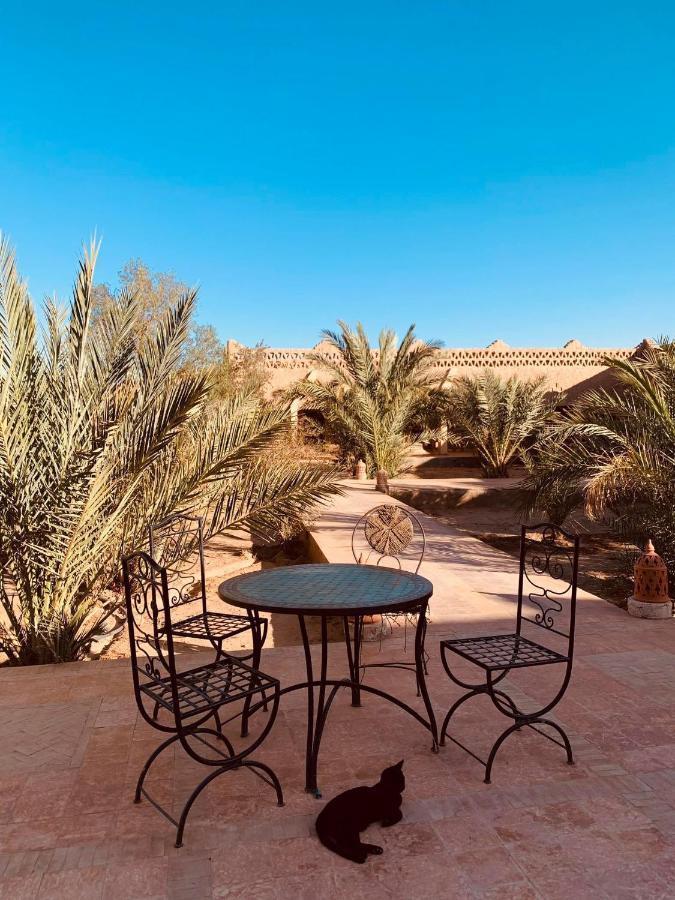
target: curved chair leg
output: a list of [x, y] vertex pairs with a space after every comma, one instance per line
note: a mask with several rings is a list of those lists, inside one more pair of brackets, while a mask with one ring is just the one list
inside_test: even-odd
[[533, 721], [539, 724], [545, 724], [552, 728], [559, 734], [563, 741], [567, 756], [567, 763], [570, 765], [575, 765], [571, 744], [567, 735], [563, 728], [557, 723], [549, 719], [540, 718]]
[[[506, 701], [510, 708], [514, 718], [518, 717], [522, 718], [524, 715], [516, 706], [514, 702], [508, 694], [503, 691], [499, 690], [493, 690], [492, 693], [495, 696], [503, 698]], [[498, 704], [494, 704], [499, 708]]]
[[276, 775], [271, 768], [261, 763], [247, 761], [234, 765], [219, 767], [216, 771], [212, 772], [197, 785], [186, 802], [181, 813], [178, 823], [175, 847], [178, 848], [182, 847], [183, 835], [188, 816], [195, 801], [205, 788], [216, 778], [225, 773], [243, 767], [260, 768], [268, 775], [276, 792], [278, 805], [283, 806], [283, 795], [280, 783]]
[[223, 732], [221, 720], [217, 710], [213, 710], [212, 715], [215, 721], [217, 737], [224, 742], [231, 756], [235, 756], [236, 752], [232, 744]]
[[475, 688], [462, 696], [451, 706], [444, 720], [440, 733], [440, 737], [439, 741], [441, 746], [445, 746], [445, 737], [447, 733], [447, 729], [451, 718], [460, 706], [473, 697], [486, 693], [484, 687], [479, 688]]
[[159, 755], [172, 744], [179, 740], [179, 734], [174, 734], [155, 749], [148, 758], [139, 776], [137, 783], [134, 800], [135, 803], [141, 803], [141, 792], [144, 781], [152, 765]]
[[253, 770], [260, 769], [269, 777], [271, 785], [274, 787], [277, 797], [277, 804], [280, 808], [284, 806], [284, 800], [282, 787], [277, 775], [268, 765], [255, 761], [242, 761], [242, 767], [250, 768]]
[[484, 782], [487, 784], [491, 784], [491, 771], [496, 754], [503, 743], [507, 739], [509, 735], [521, 728], [525, 723], [521, 722], [517, 722], [504, 731], [495, 742], [491, 750], [486, 766]]
[[197, 798], [201, 793], [214, 779], [228, 771], [232, 771], [238, 766], [232, 766], [228, 767], [220, 767], [203, 779], [192, 792], [185, 804], [178, 822], [175, 847], [178, 848], [182, 847], [182, 839], [186, 821], [192, 806]]

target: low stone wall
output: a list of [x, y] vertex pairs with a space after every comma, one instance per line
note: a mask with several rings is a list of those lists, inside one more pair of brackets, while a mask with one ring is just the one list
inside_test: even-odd
[[416, 509], [433, 515], [461, 507], [474, 508], [511, 509], [520, 502], [519, 479], [500, 479], [501, 484], [493, 486], [476, 478], [476, 484], [460, 483], [456, 486], [450, 485], [441, 486], [393, 483], [390, 486], [390, 494], [398, 500]]

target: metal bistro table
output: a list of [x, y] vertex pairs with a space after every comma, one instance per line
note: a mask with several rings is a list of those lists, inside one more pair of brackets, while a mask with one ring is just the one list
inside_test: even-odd
[[[353, 564], [308, 564], [259, 571], [234, 577], [222, 583], [218, 589], [219, 596], [228, 603], [256, 612], [297, 615], [302, 636], [307, 674], [306, 681], [282, 688], [281, 694], [303, 689], [307, 690], [306, 790], [320, 797], [317, 781], [317, 763], [323, 731], [332, 702], [341, 687], [351, 688], [353, 706], [360, 706], [360, 694], [364, 691], [386, 699], [405, 711], [431, 732], [433, 752], [438, 750], [437, 727], [425, 680], [424, 663], [424, 640], [426, 628], [426, 609], [433, 590], [431, 582], [419, 575], [384, 567]], [[415, 662], [419, 690], [428, 718], [395, 696], [359, 681], [360, 655], [363, 616], [394, 611], [417, 612], [418, 618], [415, 639]], [[327, 672], [328, 653], [327, 620], [330, 616], [342, 618], [346, 645], [349, 676], [342, 679], [329, 678]], [[320, 660], [318, 678], [315, 677], [306, 619], [307, 615], [321, 618]], [[350, 616], [354, 621], [350, 629]]]

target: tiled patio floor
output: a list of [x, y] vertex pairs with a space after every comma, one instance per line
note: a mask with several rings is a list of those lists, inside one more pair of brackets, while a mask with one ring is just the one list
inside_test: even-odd
[[[345, 695], [335, 704], [324, 740], [319, 776], [326, 797], [353, 785], [375, 781], [383, 767], [404, 757], [407, 780], [402, 823], [389, 829], [372, 828], [367, 839], [384, 845], [385, 854], [357, 867], [322, 849], [312, 831], [320, 803], [303, 792], [304, 708], [301, 694], [287, 696], [271, 737], [256, 755], [277, 769], [286, 792], [286, 807], [277, 808], [270, 789], [249, 773], [228, 773], [203, 793], [193, 809], [183, 850], [174, 850], [172, 828], [146, 804], [132, 805], [132, 783], [157, 738], [135, 713], [127, 661], [98, 662], [0, 672], [0, 898], [28, 897], [313, 898], [448, 897], [672, 897], [675, 868], [675, 732], [673, 726], [675, 659], [673, 622], [638, 622], [603, 602], [586, 600], [580, 609], [578, 653], [572, 684], [557, 713], [573, 737], [578, 765], [568, 768], [561, 750], [531, 732], [510, 738], [497, 760], [491, 786], [483, 785], [480, 767], [451, 744], [432, 755], [427, 734], [400, 711], [369, 696], [361, 709], [352, 709]], [[163, 799], [184, 798], [197, 777], [197, 768], [179, 751], [154, 769], [150, 784]], [[484, 752], [504, 723], [482, 698], [458, 717], [457, 731]], [[439, 636], [468, 630], [466, 625], [438, 624], [430, 630], [432, 696], [440, 717], [457, 693], [442, 674], [437, 652]], [[279, 647], [264, 654], [264, 669], [286, 681], [302, 677], [301, 650]], [[557, 676], [553, 667], [517, 677], [525, 696], [543, 698]], [[416, 703], [410, 674], [389, 672], [368, 677]], [[507, 617], [488, 620], [475, 608], [473, 630], [508, 629]], [[342, 661], [342, 645], [331, 646], [336, 665]], [[396, 642], [389, 642], [385, 653], [396, 652]]]

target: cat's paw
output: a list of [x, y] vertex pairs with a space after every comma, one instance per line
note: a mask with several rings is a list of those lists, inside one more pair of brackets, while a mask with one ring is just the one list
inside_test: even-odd
[[381, 855], [383, 852], [383, 848], [377, 845], [370, 844], [366, 844], [365, 847], [368, 853], [374, 855]]

